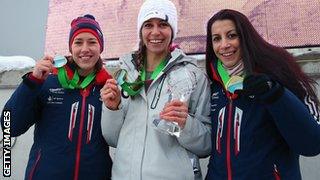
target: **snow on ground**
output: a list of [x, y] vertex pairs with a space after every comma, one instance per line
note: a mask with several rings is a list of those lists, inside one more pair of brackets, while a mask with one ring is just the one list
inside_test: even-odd
[[12, 70], [18, 70], [33, 67], [35, 66], [35, 60], [30, 57], [24, 56], [0, 56], [0, 72], [2, 72]]

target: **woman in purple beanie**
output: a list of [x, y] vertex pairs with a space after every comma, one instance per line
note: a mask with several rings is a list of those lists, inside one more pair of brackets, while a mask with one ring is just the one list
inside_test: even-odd
[[[56, 57], [46, 56], [37, 62], [32, 72], [28, 73], [23, 76], [23, 81], [5, 105], [4, 111], [10, 111], [11, 115], [11, 136], [18, 136], [24, 133], [34, 124], [34, 142], [31, 149], [25, 175], [25, 179], [32, 180], [47, 180], [56, 179], [63, 180], [80, 179], [85, 180], [89, 179], [98, 180], [110, 179], [112, 162], [109, 153], [109, 147], [102, 135], [101, 128], [101, 112], [102, 102], [99, 100], [100, 96], [99, 92], [107, 79], [112, 78], [103, 67], [100, 55], [104, 48], [103, 34], [98, 23], [92, 15], [86, 15], [74, 19], [71, 23], [71, 28], [69, 38], [69, 48], [71, 55], [66, 58], [62, 56]], [[1, 118], [2, 128], [4, 118]]]

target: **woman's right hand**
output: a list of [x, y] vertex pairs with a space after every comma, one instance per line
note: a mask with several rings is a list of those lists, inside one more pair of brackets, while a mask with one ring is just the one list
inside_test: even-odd
[[51, 74], [53, 67], [53, 57], [49, 56], [45, 56], [44, 58], [38, 61], [37, 62], [33, 70], [32, 75], [36, 78], [40, 80], [45, 80], [48, 76], [50, 72]]
[[108, 79], [103, 87], [100, 91], [100, 95], [102, 100], [107, 108], [111, 110], [118, 110], [118, 106], [119, 106], [121, 100], [121, 96], [120, 91], [117, 85], [117, 81], [114, 79]]

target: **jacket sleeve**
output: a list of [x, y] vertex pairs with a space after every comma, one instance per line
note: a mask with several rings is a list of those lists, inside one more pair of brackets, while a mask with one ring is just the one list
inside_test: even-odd
[[178, 139], [179, 143], [185, 148], [191, 152], [199, 156], [199, 157], [203, 157], [209, 155], [211, 151], [211, 132], [210, 109], [210, 89], [209, 82], [205, 74], [199, 70], [197, 73], [198, 78], [196, 90], [192, 94], [191, 100], [188, 104], [192, 106], [189, 109], [189, 114], [187, 118], [186, 124], [180, 135]]
[[125, 111], [127, 102], [124, 98], [121, 98], [121, 100], [120, 109], [114, 111], [109, 109], [102, 103], [103, 108], [102, 115], [101, 124], [102, 132], [103, 136], [109, 145], [116, 148], [120, 132], [121, 129], [124, 122], [125, 115], [126, 109]]
[[277, 127], [291, 149], [298, 154], [308, 156], [312, 156], [316, 155], [320, 153], [320, 132], [319, 111], [319, 107], [316, 107], [313, 101], [306, 97], [304, 103], [300, 100], [291, 92], [287, 89], [285, 89], [283, 94], [280, 99], [271, 104], [268, 104], [267, 107], [273, 118]]
[[[42, 113], [39, 112], [39, 107], [37, 99], [39, 93], [42, 85], [32, 81], [32, 80], [28, 79], [28, 74], [23, 77], [23, 81], [18, 87], [10, 98], [5, 105], [3, 111], [10, 111], [10, 133], [12, 137], [18, 136], [26, 132], [36, 121], [38, 115]], [[2, 129], [4, 129], [4, 121], [5, 119], [2, 112], [1, 125]]]

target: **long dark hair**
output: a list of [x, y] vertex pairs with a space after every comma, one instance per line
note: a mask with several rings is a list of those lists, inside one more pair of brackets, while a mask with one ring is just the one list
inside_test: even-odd
[[315, 86], [316, 82], [309, 77], [302, 71], [295, 58], [283, 48], [272, 45], [263, 39], [256, 30], [245, 15], [237, 11], [228, 9], [224, 9], [213, 15], [208, 22], [207, 26], [206, 61], [206, 70], [212, 81], [212, 74], [210, 68], [210, 63], [218, 59], [213, 50], [212, 37], [212, 33], [211, 29], [214, 22], [218, 20], [229, 20], [233, 21], [236, 27], [236, 30], [240, 38], [240, 44], [242, 52], [242, 57], [244, 65], [244, 70], [246, 74], [257, 73], [264, 73], [270, 76], [274, 80], [278, 82], [293, 92], [296, 96], [302, 100], [308, 94], [319, 106], [319, 101], [315, 92]]

